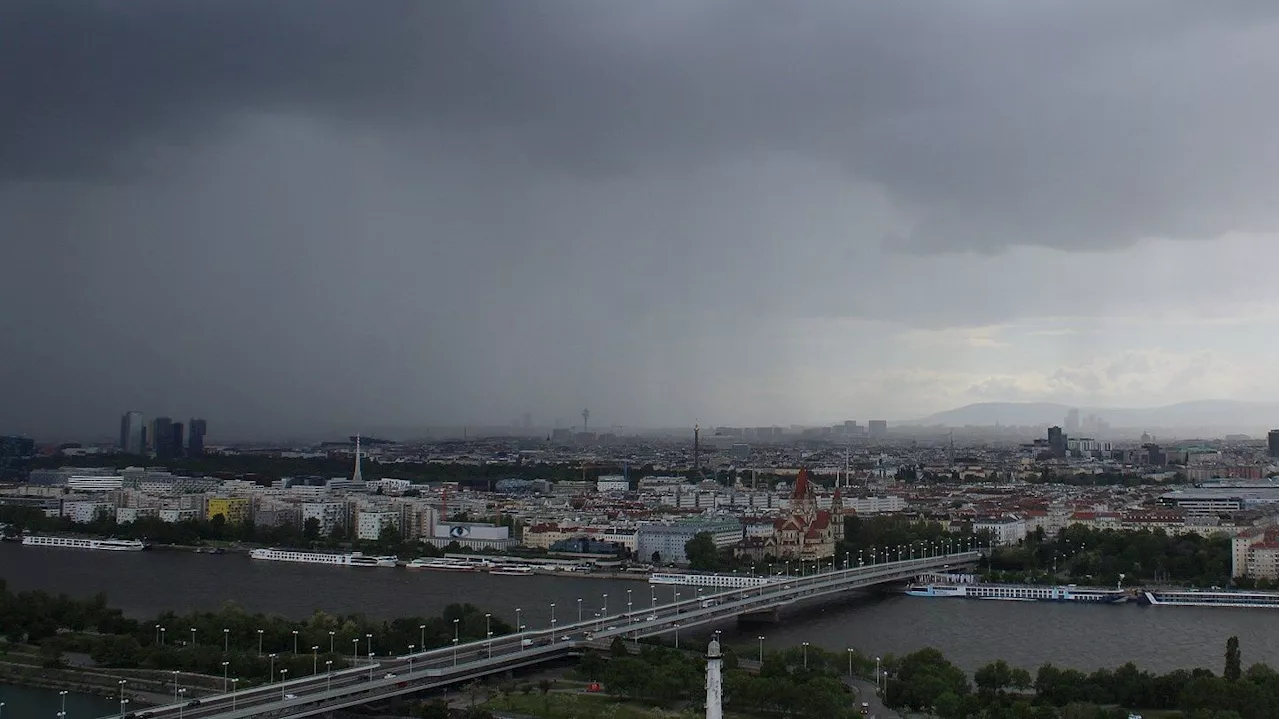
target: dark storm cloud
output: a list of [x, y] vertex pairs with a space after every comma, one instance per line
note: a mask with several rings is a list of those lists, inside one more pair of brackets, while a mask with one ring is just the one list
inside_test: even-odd
[[764, 149], [837, 163], [850, 175], [877, 184], [912, 217], [912, 229], [887, 240], [897, 248], [924, 251], [1040, 244], [1070, 248], [1122, 246], [1144, 236], [1205, 237], [1232, 230], [1272, 231], [1276, 220], [1276, 3], [866, 3], [816, 2], [790, 6], [747, 2], [573, 3], [401, 2], [52, 2], [37, 0], [0, 6], [0, 178], [29, 179], [133, 178], [139, 146], [210, 143], [242, 114], [276, 112], [366, 125], [509, 138], [548, 166], [590, 177], [607, 177]]
[[[14, 382], [0, 407], [0, 430], [108, 432], [121, 411], [209, 416], [218, 436], [506, 420], [528, 410], [545, 423], [591, 408], [600, 422], [791, 421], [855, 408], [892, 417], [913, 391], [924, 414], [962, 399], [937, 387], [984, 387], [982, 397], [1043, 397], [1069, 353], [1096, 375], [1120, 351], [1161, 358], [1153, 377], [1196, 365], [1160, 337], [1194, 337], [1151, 316], [1274, 316], [1276, 239], [1232, 230], [1275, 231], [1276, 9], [1273, 3], [743, 2], [462, 2], [18, 1], [0, 2], [0, 363]], [[1065, 315], [1097, 320], [1120, 314], [1156, 323], [1139, 340], [1128, 330], [1016, 339], [997, 333], [945, 347], [966, 328]], [[1251, 358], [1235, 383], [1197, 384], [1203, 396], [1256, 394], [1254, 375], [1275, 380], [1253, 322], [1220, 342]], [[898, 332], [922, 333], [936, 344], [897, 341]], [[1071, 319], [1045, 324], [1048, 331], [1077, 329]], [[1104, 384], [1111, 398], [1133, 373]]]

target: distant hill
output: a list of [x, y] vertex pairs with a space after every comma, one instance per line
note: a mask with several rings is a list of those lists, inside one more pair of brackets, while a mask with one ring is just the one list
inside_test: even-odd
[[[1082, 419], [1093, 413], [1116, 428], [1208, 428], [1247, 428], [1255, 432], [1263, 428], [1275, 428], [1280, 421], [1280, 404], [1229, 400], [1203, 400], [1149, 408], [1108, 408], [1077, 406]], [[903, 426], [921, 426], [938, 425], [958, 427], [969, 425], [979, 426], [1002, 425], [1061, 425], [1072, 406], [1054, 403], [1003, 403], [993, 402], [972, 404], [934, 414], [924, 418], [897, 423]]]

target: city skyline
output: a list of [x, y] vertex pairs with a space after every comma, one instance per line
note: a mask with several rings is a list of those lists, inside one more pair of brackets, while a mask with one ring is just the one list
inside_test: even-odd
[[[149, 2], [58, 7], [23, 0], [0, 6], [0, 29], [40, 28], [0, 44], [0, 94], [0, 230], [13, 273], [0, 288], [0, 302], [16, 311], [0, 333], [0, 353], [15, 381], [0, 412], [5, 432], [108, 434], [128, 407], [197, 407], [223, 435], [272, 436], [375, 425], [437, 427], [533, 416], [543, 426], [591, 407], [591, 425], [684, 426], [699, 418], [750, 425], [913, 419], [980, 401], [1048, 401], [1076, 407], [1149, 407], [1202, 399], [1273, 400], [1280, 392], [1276, 228], [1276, 6], [1082, 2], [1031, 7], [832, 5], [782, 15], [764, 3], [660, 2], [640, 6], [283, 2], [270, 5], [225, 0], [217, 8]], [[90, 52], [71, 52], [88, 31], [103, 38]]]
[[[886, 426], [913, 436], [918, 432], [931, 433], [939, 427], [985, 429], [1061, 429], [1069, 437], [1133, 438], [1148, 431], [1190, 432], [1202, 437], [1247, 435], [1256, 440], [1272, 430], [1280, 405], [1262, 402], [1204, 401], [1149, 408], [1116, 408], [1078, 407], [1041, 403], [977, 403], [911, 419], [883, 419], [860, 417], [855, 419], [752, 423], [716, 422], [701, 426], [704, 438], [744, 430], [744, 438], [758, 440], [755, 429], [768, 427], [780, 433], [773, 439], [810, 437], [813, 430], [830, 430], [831, 438], [885, 438]], [[118, 440], [98, 431], [79, 432], [68, 430], [36, 437], [43, 443], [71, 441], [101, 444], [108, 441], [130, 454], [141, 454], [144, 448], [160, 457], [203, 454], [208, 420], [193, 417], [187, 425], [166, 415], [153, 416], [137, 409], [122, 413]], [[364, 424], [354, 437], [361, 432], [376, 441], [409, 441], [457, 435], [478, 437], [555, 435], [558, 440], [567, 438], [559, 432], [583, 432], [583, 427], [561, 418], [537, 422], [528, 411], [508, 422], [465, 422], [434, 425], [398, 426], [374, 423]], [[214, 444], [318, 440], [347, 434], [347, 429], [307, 430], [284, 429], [273, 434], [255, 435], [224, 425]], [[687, 431], [696, 444], [698, 421], [688, 424], [640, 425], [614, 421], [591, 426], [588, 434], [626, 436], [656, 432]], [[154, 433], [159, 422], [170, 424], [174, 438], [168, 449], [155, 444]], [[12, 436], [32, 436], [21, 431]]]

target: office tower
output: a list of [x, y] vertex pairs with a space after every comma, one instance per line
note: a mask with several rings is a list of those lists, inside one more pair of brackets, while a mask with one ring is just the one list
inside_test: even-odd
[[151, 424], [151, 430], [150, 435], [155, 456], [162, 459], [173, 456], [172, 439], [172, 418], [162, 416], [155, 418]]
[[139, 455], [144, 453], [146, 436], [143, 414], [138, 411], [128, 411], [121, 417], [120, 428], [120, 449], [124, 454]]
[[868, 435], [872, 438], [879, 438], [887, 435], [887, 420], [868, 420]]
[[206, 420], [194, 418], [190, 420], [188, 430], [188, 442], [187, 457], [198, 458], [204, 456], [204, 438], [206, 433], [207, 425]]
[[184, 424], [180, 422], [173, 422], [171, 426], [172, 430], [170, 444], [173, 457], [180, 457], [183, 455], [184, 443]]
[[1267, 441], [1268, 452], [1270, 456], [1275, 457], [1280, 455], [1280, 429], [1273, 429], [1268, 432]]
[[1066, 454], [1066, 438], [1061, 427], [1054, 426], [1049, 428], [1047, 438], [1053, 458], [1065, 458]]
[[1064, 425], [1065, 432], [1070, 436], [1075, 434], [1080, 428], [1080, 414], [1078, 409], [1072, 408], [1068, 412], [1065, 418]]

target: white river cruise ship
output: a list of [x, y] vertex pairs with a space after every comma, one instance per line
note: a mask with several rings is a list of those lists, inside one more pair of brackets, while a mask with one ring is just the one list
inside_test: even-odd
[[135, 540], [105, 539], [92, 539], [50, 536], [25, 535], [22, 540], [22, 545], [86, 549], [112, 551], [141, 551], [146, 547], [141, 541]]
[[[655, 573], [650, 575], [648, 582], [652, 584], [667, 585], [702, 586], [730, 589], [760, 586], [770, 582], [770, 578], [746, 575], [728, 574], [670, 573]], [[781, 581], [781, 577], [773, 577], [774, 581]]]
[[377, 556], [365, 555], [359, 552], [347, 554], [335, 554], [273, 549], [253, 549], [250, 554], [251, 559], [260, 560], [361, 567], [393, 567], [397, 565], [399, 559], [395, 556]]
[[1122, 588], [1082, 587], [1073, 584], [1062, 586], [1000, 584], [989, 584], [974, 582], [974, 575], [925, 575], [908, 587], [905, 593], [909, 596], [935, 598], [963, 598], [1010, 601], [1063, 601], [1118, 604], [1129, 601], [1129, 594]]
[[1280, 607], [1280, 594], [1272, 591], [1226, 590], [1208, 590], [1186, 589], [1184, 590], [1148, 590], [1143, 593], [1142, 599], [1143, 603], [1155, 606], [1228, 607], [1275, 609]]

